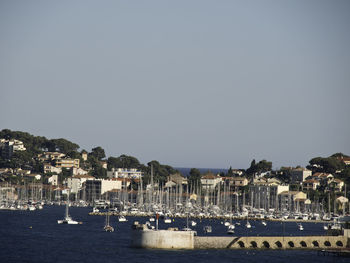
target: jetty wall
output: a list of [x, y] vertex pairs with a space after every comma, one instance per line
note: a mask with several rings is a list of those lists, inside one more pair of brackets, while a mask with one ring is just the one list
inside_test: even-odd
[[194, 231], [180, 231], [158, 230], [159, 231], [151, 230], [133, 230], [132, 233], [132, 247], [145, 248], [168, 249], [194, 249]]
[[327, 249], [336, 249], [348, 247], [348, 238], [342, 235], [342, 236], [269, 236], [230, 237], [219, 237], [207, 236], [209, 237], [197, 236], [194, 239], [194, 249]]

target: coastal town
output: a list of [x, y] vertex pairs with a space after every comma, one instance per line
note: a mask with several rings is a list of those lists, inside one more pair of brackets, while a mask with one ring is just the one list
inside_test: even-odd
[[210, 171], [202, 172], [197, 168], [187, 169], [189, 174], [182, 174], [181, 170], [153, 161], [144, 166], [134, 157], [125, 155], [106, 158], [104, 151], [100, 146], [89, 152], [85, 150], [78, 151], [79, 146], [64, 139], [48, 140], [44, 137], [36, 137], [27, 133], [2, 130], [0, 138], [1, 165], [0, 172], [0, 209], [21, 210], [32, 210], [41, 209], [46, 204], [61, 204], [68, 199], [72, 205], [93, 207], [92, 214], [97, 214], [99, 210], [108, 208], [116, 213], [126, 215], [147, 215], [157, 213], [167, 216], [185, 216], [187, 212], [191, 217], [216, 217], [239, 218], [250, 217], [264, 219], [330, 220], [349, 213], [348, 193], [346, 187], [350, 177], [350, 157], [340, 153], [325, 158], [319, 157], [312, 159], [307, 167], [282, 167], [277, 170], [272, 170], [272, 163], [265, 160], [257, 162], [253, 160], [250, 167], [246, 169], [234, 169], [230, 167], [226, 172], [214, 173]]

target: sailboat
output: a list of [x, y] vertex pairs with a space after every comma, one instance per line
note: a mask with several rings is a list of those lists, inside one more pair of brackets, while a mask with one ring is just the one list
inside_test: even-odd
[[114, 228], [110, 225], [110, 220], [109, 209], [106, 214], [106, 221], [105, 225], [103, 229], [105, 230], [103, 231], [110, 232], [114, 232]]
[[228, 226], [227, 234], [234, 234], [235, 225], [233, 224], [232, 223], [232, 218], [231, 216], [230, 223]]
[[305, 230], [304, 229], [301, 223], [299, 223], [298, 226], [299, 230], [301, 231]]
[[245, 226], [247, 227], [245, 228], [249, 228], [247, 229], [251, 228], [251, 225], [249, 221], [248, 220], [248, 213], [247, 215], [247, 221]]
[[230, 225], [228, 228], [227, 233], [228, 234], [234, 234], [234, 225]]
[[78, 222], [72, 219], [69, 214], [69, 194], [68, 192], [65, 212], [65, 216], [63, 220], [57, 220], [57, 223], [60, 224], [81, 224], [81, 222]]
[[185, 213], [187, 214], [186, 221], [186, 227], [182, 228], [183, 231], [191, 231], [193, 230], [189, 227], [188, 214], [189, 213]]

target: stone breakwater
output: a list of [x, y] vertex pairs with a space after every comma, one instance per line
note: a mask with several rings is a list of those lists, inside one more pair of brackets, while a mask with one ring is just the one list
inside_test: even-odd
[[330, 236], [258, 236], [236, 237], [204, 236], [195, 236], [195, 231], [179, 231], [175, 228], [164, 230], [152, 230], [147, 227], [147, 225], [135, 223], [133, 227], [132, 234], [132, 246], [142, 248], [169, 249], [282, 249], [301, 249], [324, 250], [340, 250], [349, 248], [350, 245], [349, 240], [350, 232], [348, 229], [344, 231], [344, 235]]
[[196, 236], [194, 239], [194, 249], [337, 249], [344, 248], [348, 246], [348, 238], [344, 236], [295, 236], [291, 237], [277, 236], [261, 236], [257, 237], [253, 236], [247, 237], [210, 237]]

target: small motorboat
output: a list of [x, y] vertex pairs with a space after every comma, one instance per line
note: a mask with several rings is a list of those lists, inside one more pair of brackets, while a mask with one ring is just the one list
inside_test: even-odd
[[171, 219], [167, 217], [164, 219], [164, 223], [169, 224], [171, 223]]
[[118, 217], [118, 221], [121, 222], [127, 222], [128, 221], [125, 216], [121, 215]]

